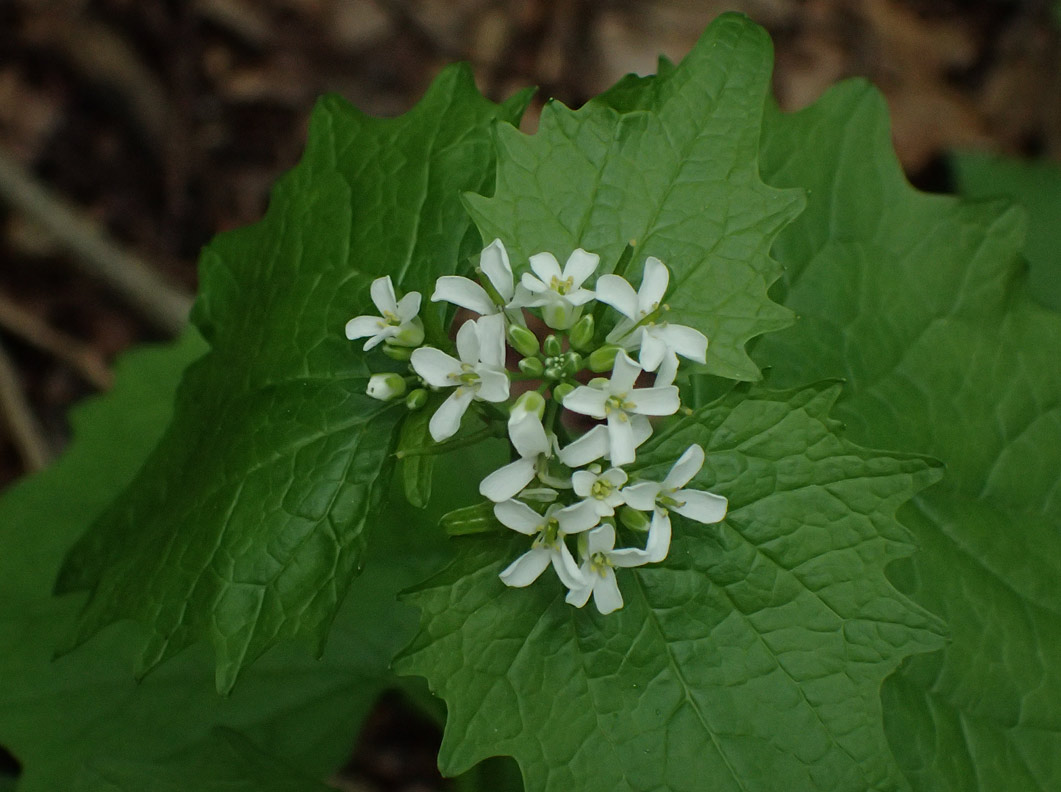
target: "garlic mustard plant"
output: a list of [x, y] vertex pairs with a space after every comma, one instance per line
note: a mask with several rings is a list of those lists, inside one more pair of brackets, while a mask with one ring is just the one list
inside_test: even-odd
[[[691, 444], [661, 482], [644, 477], [637, 468], [637, 449], [655, 432], [654, 423], [681, 412], [680, 390], [675, 383], [681, 358], [705, 363], [708, 340], [699, 331], [664, 321], [669, 273], [660, 258], [647, 257], [638, 290], [618, 273], [598, 274], [600, 256], [579, 248], [569, 254], [563, 269], [552, 252], [535, 253], [518, 280], [502, 240], [494, 239], [479, 255], [481, 282], [460, 276], [439, 276], [430, 300], [460, 307], [455, 335], [455, 355], [423, 343], [422, 324], [407, 309], [420, 304], [420, 295], [413, 291], [397, 302], [388, 277], [373, 282], [372, 295], [384, 318], [351, 319], [357, 333], [373, 334], [369, 342], [412, 345], [408, 374], [380, 373], [369, 378], [368, 395], [386, 401], [404, 397], [409, 410], [425, 409], [428, 390], [447, 395], [427, 422], [435, 444], [454, 439], [471, 409], [490, 431], [509, 440], [513, 458], [480, 481], [479, 494], [488, 499], [496, 524], [532, 538], [530, 548], [501, 572], [500, 579], [510, 587], [527, 587], [551, 566], [567, 591], [566, 602], [580, 608], [592, 598], [602, 615], [619, 609], [624, 604], [614, 570], [662, 561], [670, 551], [670, 510], [702, 523], [717, 523], [726, 516], [727, 499], [709, 492], [684, 488], [705, 464], [705, 450]], [[411, 333], [401, 336], [401, 327], [421, 327], [420, 338]]]

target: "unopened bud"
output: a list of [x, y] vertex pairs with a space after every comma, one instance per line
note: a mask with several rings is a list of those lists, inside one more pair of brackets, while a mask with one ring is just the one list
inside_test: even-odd
[[565, 398], [575, 389], [574, 386], [569, 383], [562, 383], [555, 387], [552, 391], [553, 398], [557, 401], [562, 404]]
[[402, 361], [409, 361], [414, 350], [410, 347], [402, 346], [395, 346], [389, 343], [384, 343], [383, 347], [383, 351], [385, 355], [395, 360]]
[[411, 411], [415, 411], [423, 408], [426, 403], [428, 398], [428, 394], [426, 390], [422, 388], [417, 388], [412, 391], [406, 396], [405, 403], [406, 407]]
[[595, 325], [593, 315], [587, 314], [577, 321], [572, 328], [570, 332], [570, 342], [573, 347], [581, 351], [588, 350], [592, 343], [595, 331]]
[[599, 373], [613, 369], [615, 359], [620, 349], [619, 345], [607, 344], [593, 351], [589, 356], [589, 368], [593, 371]]
[[403, 378], [395, 373], [372, 374], [365, 392], [371, 397], [383, 401], [388, 401], [402, 396], [406, 389], [406, 384]]
[[619, 512], [619, 518], [623, 525], [631, 530], [639, 532], [647, 532], [650, 526], [650, 521], [645, 513], [624, 505]]
[[561, 367], [557, 366], [550, 366], [545, 368], [544, 373], [544, 378], [552, 380], [557, 380], [563, 378], [563, 371]]
[[555, 357], [560, 355], [562, 350], [562, 345], [555, 335], [551, 334], [544, 340], [542, 348], [546, 356], [551, 357]]
[[526, 358], [537, 355], [539, 351], [539, 346], [538, 341], [534, 333], [524, 327], [514, 324], [508, 328], [508, 336], [509, 342], [514, 349]]
[[513, 406], [510, 415], [510, 420], [517, 420], [524, 415], [532, 412], [536, 413], [539, 419], [543, 417], [546, 405], [544, 397], [536, 391], [527, 391], [518, 398]]
[[533, 377], [541, 377], [543, 373], [544, 369], [542, 361], [535, 357], [527, 357], [520, 360], [518, 366], [521, 372]]
[[565, 372], [569, 376], [573, 376], [583, 368], [583, 357], [576, 352], [568, 352], [567, 354], [565, 363], [563, 367]]

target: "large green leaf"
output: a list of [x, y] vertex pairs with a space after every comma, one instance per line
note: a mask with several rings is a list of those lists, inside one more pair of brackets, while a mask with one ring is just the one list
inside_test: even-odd
[[1023, 250], [1031, 265], [1030, 286], [1032, 295], [1044, 304], [1056, 310], [1061, 310], [1061, 225], [1058, 221], [1061, 216], [1061, 165], [1045, 161], [1027, 162], [972, 152], [956, 154], [951, 158], [960, 194], [972, 198], [990, 198], [1005, 197], [1018, 201], [1029, 213], [1028, 233]]
[[781, 272], [767, 252], [778, 230], [798, 213], [803, 201], [799, 191], [768, 189], [759, 178], [757, 159], [762, 106], [769, 84], [772, 48], [765, 32], [742, 16], [724, 15], [711, 25], [693, 51], [681, 63], [651, 84], [651, 92], [625, 91], [627, 82], [576, 111], [552, 100], [543, 111], [538, 132], [530, 137], [504, 125], [498, 128], [498, 178], [494, 197], [468, 196], [468, 204], [484, 239], [502, 238], [518, 266], [529, 255], [546, 249], [562, 260], [578, 246], [599, 254], [607, 267], [614, 265], [629, 242], [634, 244], [632, 264], [635, 273], [648, 255], [659, 256], [672, 272], [670, 319], [699, 327], [711, 339], [707, 371], [734, 379], [756, 379], [760, 375], [743, 350], [749, 338], [789, 324], [790, 314], [770, 301], [765, 291]]
[[356, 580], [337, 617], [327, 651], [319, 661], [298, 645], [273, 648], [250, 670], [230, 697], [215, 692], [213, 666], [205, 646], [180, 656], [137, 684], [129, 671], [139, 641], [131, 624], [109, 627], [74, 652], [53, 661], [54, 643], [71, 627], [84, 596], [51, 599], [50, 589], [64, 552], [133, 476], [168, 423], [178, 377], [184, 366], [206, 351], [201, 339], [191, 333], [178, 347], [136, 352], [121, 362], [113, 393], [75, 411], [72, 418], [76, 442], [53, 468], [11, 489], [0, 502], [0, 743], [24, 765], [19, 792], [45, 792], [132, 782], [139, 774], [193, 778], [187, 789], [212, 789], [255, 761], [236, 750], [221, 750], [209, 736], [217, 726], [240, 730], [252, 744], [297, 774], [322, 779], [345, 761], [363, 716], [384, 685], [394, 684], [386, 670], [395, 650], [412, 635], [417, 621], [412, 610], [395, 604], [396, 593], [436, 568], [447, 557], [444, 540], [408, 512], [394, 510], [368, 550], [368, 571]]
[[1042, 790], [1061, 788], [1061, 548], [1061, 369], [1058, 365], [1061, 317], [1034, 304], [1025, 293], [1020, 254], [1024, 224], [1022, 213], [1004, 206], [919, 194], [906, 183], [891, 151], [885, 106], [878, 93], [858, 82], [833, 89], [818, 105], [794, 116], [769, 115], [764, 140], [764, 173], [771, 183], [809, 187], [809, 210], [779, 238], [774, 252], [786, 266], [783, 301], [802, 317], [796, 327], [763, 340], [755, 354], [780, 383], [803, 381], [808, 376], [844, 376], [848, 385], [837, 409], [855, 441], [932, 454], [947, 464], [946, 480], [917, 498], [901, 515], [920, 543], [921, 551], [890, 570], [897, 584], [947, 623], [951, 640], [944, 652], [910, 659], [882, 690], [889, 739], [903, 768], [918, 790]]
[[[132, 617], [147, 626], [149, 636], [138, 663], [141, 674], [196, 640], [208, 638], [216, 651], [218, 688], [230, 691], [240, 670], [276, 642], [299, 635], [322, 642], [353, 576], [362, 564], [366, 528], [386, 489], [402, 407], [367, 398], [365, 356], [343, 336], [343, 323], [354, 314], [375, 313], [367, 294], [371, 278], [388, 272], [402, 289], [428, 291], [438, 272], [453, 272], [477, 241], [458, 199], [462, 190], [487, 188], [493, 180], [492, 124], [518, 116], [523, 97], [499, 108], [477, 94], [467, 66], [445, 70], [419, 105], [407, 115], [388, 121], [368, 118], [334, 97], [322, 100], [313, 116], [305, 158], [278, 186], [262, 223], [218, 237], [202, 256], [202, 294], [193, 315], [211, 345], [210, 353], [187, 372], [179, 392], [173, 423], [140, 474], [73, 552], [60, 578], [60, 590], [92, 589], [73, 642], [81, 642], [112, 621]], [[429, 333], [442, 337], [440, 309], [425, 312]]]
[[922, 459], [864, 450], [841, 439], [827, 415], [836, 387], [779, 393], [740, 390], [684, 419], [652, 441], [639, 460], [658, 476], [694, 441], [709, 449], [707, 465], [692, 485], [726, 495], [731, 507], [724, 523], [706, 527], [677, 517], [670, 555], [661, 565], [630, 570], [620, 578], [626, 607], [608, 616], [568, 606], [559, 582], [542, 580], [527, 589], [506, 589], [497, 575], [525, 546], [524, 538], [461, 537], [456, 562], [409, 597], [422, 611], [421, 634], [399, 662], [399, 670], [423, 675], [447, 703], [449, 716], [439, 762], [445, 773], [458, 773], [493, 753], [515, 756], [529, 791], [616, 792], [728, 790], [840, 790], [897, 789], [903, 781], [890, 757], [881, 721], [880, 683], [906, 655], [939, 647], [938, 622], [897, 593], [883, 576], [886, 563], [911, 551], [907, 536], [893, 518], [895, 509], [938, 475]]

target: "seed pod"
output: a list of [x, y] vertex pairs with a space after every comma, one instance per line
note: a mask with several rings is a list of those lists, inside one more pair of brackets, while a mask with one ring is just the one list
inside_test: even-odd
[[526, 328], [513, 324], [508, 328], [508, 336], [509, 342], [514, 349], [525, 357], [533, 357], [538, 354], [539, 350], [538, 340], [534, 334]]

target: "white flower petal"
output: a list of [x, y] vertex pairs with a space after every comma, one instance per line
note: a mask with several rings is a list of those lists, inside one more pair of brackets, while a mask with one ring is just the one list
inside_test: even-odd
[[662, 301], [667, 289], [669, 281], [669, 272], [664, 264], [657, 257], [648, 257], [645, 263], [640, 286], [638, 292], [638, 309], [642, 316], [649, 314], [657, 309]]
[[653, 431], [651, 421], [644, 416], [635, 414], [630, 416], [634, 439], [635, 448], [640, 446], [651, 436]]
[[563, 279], [572, 278], [573, 287], [578, 288], [597, 269], [599, 262], [599, 255], [585, 251], [584, 249], [578, 248], [570, 254], [564, 266]]
[[473, 320], [469, 320], [464, 322], [458, 330], [456, 336], [456, 344], [459, 358], [463, 362], [473, 365], [479, 363], [480, 347], [477, 323]]
[[633, 288], [624, 278], [613, 274], [605, 274], [598, 278], [594, 287], [597, 299], [611, 306], [628, 318], [635, 321], [639, 318], [638, 313], [638, 297]]
[[458, 387], [436, 411], [429, 421], [429, 431], [432, 437], [436, 442], [440, 442], [453, 436], [459, 429], [462, 418], [473, 398], [474, 394], [471, 389], [464, 387]]
[[[553, 254], [548, 252], [543, 252], [530, 256], [529, 261], [531, 269], [545, 287], [548, 288], [553, 278], [561, 281], [563, 278], [559, 264]], [[524, 277], [524, 282], [526, 286], [526, 278]]]
[[678, 388], [672, 385], [667, 386], [638, 389], [629, 392], [628, 399], [636, 405], [631, 411], [642, 415], [661, 416], [674, 414], [680, 408], [680, 400]]
[[641, 367], [624, 352], [619, 352], [616, 357], [611, 378], [607, 388], [610, 394], [625, 394], [632, 389], [637, 378], [642, 371]]
[[398, 307], [395, 293], [390, 276], [383, 276], [372, 281], [370, 288], [371, 299], [384, 317], [388, 312], [396, 316], [398, 315]]
[[611, 412], [607, 418], [607, 422], [609, 445], [609, 457], [612, 464], [618, 466], [629, 464], [635, 460], [635, 449], [632, 426], [627, 416], [623, 413]]
[[514, 295], [514, 279], [508, 256], [507, 251], [500, 239], [496, 239], [482, 251], [480, 258], [480, 267], [485, 275], [496, 290], [507, 303], [512, 303]]
[[412, 352], [410, 362], [415, 372], [429, 384], [435, 387], [451, 387], [456, 383], [450, 375], [459, 375], [461, 371], [460, 361], [433, 347], [421, 347]]
[[583, 289], [579, 289], [563, 296], [563, 298], [568, 303], [573, 306], [579, 307], [595, 299], [597, 295], [591, 290]]
[[527, 535], [533, 535], [544, 523], [544, 518], [529, 506], [521, 501], [515, 500], [509, 500], [496, 504], [493, 509], [495, 517], [505, 526], [520, 533]]
[[674, 382], [678, 368], [679, 360], [672, 352], [665, 355], [659, 366], [654, 383], [654, 387], [662, 387], [670, 385]]
[[636, 510], [643, 511], [648, 511], [654, 508], [657, 497], [661, 490], [661, 485], [653, 481], [640, 481], [623, 488], [622, 493], [627, 505]]
[[534, 582], [549, 565], [552, 560], [552, 553], [544, 548], [533, 548], [517, 559], [499, 574], [500, 580], [510, 587], [525, 587]]
[[711, 493], [698, 490], [684, 489], [675, 493], [674, 498], [684, 505], [672, 507], [674, 511], [681, 515], [705, 524], [717, 523], [725, 517], [728, 506], [727, 498]]
[[535, 465], [533, 459], [519, 459], [500, 468], [489, 475], [480, 483], [479, 490], [483, 496], [496, 503], [500, 503], [515, 497], [525, 487], [532, 481], [535, 475]]
[[708, 344], [708, 338], [698, 330], [687, 326], [667, 323], [657, 327], [657, 334], [666, 345], [676, 354], [699, 363], [705, 363]]
[[[571, 588], [565, 598], [565, 602], [578, 608], [583, 607], [588, 601], [593, 589], [591, 585], [586, 585], [579, 588]], [[587, 570], [582, 570], [583, 578], [589, 574]]]
[[624, 602], [618, 586], [615, 574], [613, 569], [607, 568], [601, 577], [594, 581], [593, 590], [593, 596], [594, 604], [602, 615], [606, 615], [623, 607]]
[[494, 402], [501, 402], [507, 400], [509, 393], [510, 381], [506, 373], [499, 370], [478, 366], [476, 370], [480, 377], [480, 383], [476, 391], [477, 398], [483, 401]]
[[566, 465], [573, 468], [580, 467], [600, 458], [606, 454], [608, 449], [608, 435], [606, 427], [599, 425], [593, 428], [558, 452], [561, 461]]
[[615, 531], [613, 525], [606, 523], [594, 529], [587, 534], [587, 555], [591, 556], [597, 553], [608, 553], [613, 550], [615, 542]]
[[574, 491], [578, 496], [584, 498], [589, 496], [593, 483], [597, 480], [597, 475], [589, 471], [583, 470], [572, 473], [572, 483]]
[[672, 530], [671, 521], [668, 515], [657, 509], [653, 515], [645, 550], [646, 561], [650, 563], [656, 563], [665, 559], [669, 551]]
[[554, 294], [545, 283], [529, 273], [523, 273], [521, 277], [520, 286], [530, 294], [539, 296], [527, 299], [524, 304], [528, 306], [535, 307], [545, 304], [540, 300], [548, 300], [547, 294]]
[[359, 338], [378, 335], [387, 325], [381, 317], [364, 315], [353, 318], [345, 324], [345, 335], [350, 340], [354, 340]]
[[629, 568], [641, 566], [649, 562], [646, 551], [636, 548], [624, 548], [611, 551], [608, 555], [609, 561], [616, 567], [625, 568]]
[[558, 521], [560, 529], [564, 534], [573, 534], [582, 532], [596, 526], [599, 522], [600, 518], [591, 502], [587, 501], [580, 501], [579, 503], [557, 510], [553, 515]]
[[542, 454], [549, 454], [552, 447], [541, 420], [535, 411], [525, 413], [516, 420], [509, 419], [508, 428], [510, 440], [522, 458], [533, 459]]
[[436, 282], [435, 290], [431, 297], [432, 302], [445, 301], [463, 307], [480, 314], [489, 314], [496, 311], [497, 307], [482, 286], [467, 278], [459, 276], [441, 276]]
[[563, 584], [568, 588], [574, 590], [580, 590], [588, 583], [583, 576], [579, 567], [563, 540], [558, 540], [556, 545], [551, 552], [551, 558], [554, 569]]
[[627, 482], [628, 476], [625, 471], [614, 467], [608, 470], [599, 477], [609, 483], [614, 487], [619, 488]]
[[639, 364], [647, 371], [653, 371], [657, 369], [667, 354], [669, 350], [666, 344], [660, 337], [655, 326], [643, 328], [641, 336], [641, 342], [639, 354]]
[[417, 316], [421, 306], [421, 294], [418, 292], [410, 292], [401, 298], [397, 304], [397, 314], [402, 323], [410, 322], [413, 318]]
[[689, 446], [674, 464], [662, 483], [663, 488], [670, 490], [677, 490], [689, 482], [701, 469], [705, 460], [705, 452], [701, 446], [694, 444]]
[[608, 393], [602, 390], [587, 386], [579, 386], [566, 396], [563, 402], [563, 407], [570, 411], [600, 419], [606, 417], [605, 404], [608, 398]]
[[497, 369], [505, 369], [505, 319], [503, 314], [497, 313], [484, 316], [475, 322], [479, 344], [478, 360], [487, 365]]

